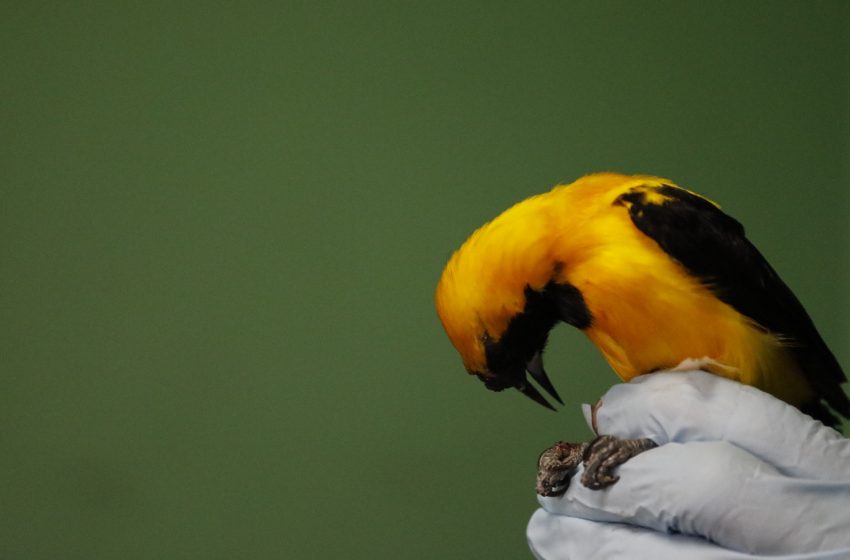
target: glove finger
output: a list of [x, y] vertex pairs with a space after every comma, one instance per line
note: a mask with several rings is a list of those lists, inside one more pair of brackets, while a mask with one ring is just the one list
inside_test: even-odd
[[[638, 455], [619, 467], [620, 480], [605, 490], [591, 490], [579, 483], [572, 483], [562, 497], [538, 499], [542, 507], [550, 513], [603, 522], [627, 523], [663, 533], [674, 532], [705, 538], [727, 549], [757, 554], [797, 554], [842, 549], [850, 556], [850, 484], [798, 479], [781, 475], [776, 469], [743, 450], [726, 442], [694, 442], [685, 444], [671, 443]], [[581, 470], [572, 480], [580, 480]]]
[[680, 560], [684, 558], [696, 560], [752, 560], [758, 557], [726, 550], [703, 539], [682, 535], [668, 534], [626, 524], [596, 522], [574, 517], [553, 514], [539, 508], [530, 520], [527, 531], [529, 546], [537, 559], [545, 560], [587, 560], [597, 558], [613, 560]]
[[850, 440], [783, 402], [757, 389], [704, 372], [673, 373], [660, 372], [638, 377], [629, 383], [616, 385], [604, 395], [596, 412], [596, 424], [600, 433], [629, 439], [648, 438], [658, 443], [697, 441], [729, 441], [775, 467], [784, 474], [800, 478], [850, 482]]

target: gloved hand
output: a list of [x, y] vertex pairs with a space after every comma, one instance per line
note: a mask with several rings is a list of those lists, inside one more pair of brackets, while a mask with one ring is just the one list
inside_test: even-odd
[[[621, 480], [603, 490], [592, 490], [579, 483], [580, 469], [565, 493], [558, 497], [537, 497], [542, 508], [534, 513], [526, 530], [531, 549], [540, 559], [719, 560], [757, 559], [778, 556], [785, 560], [827, 560], [850, 559], [850, 440], [790, 406], [757, 389], [702, 372], [675, 373], [664, 372], [642, 376], [609, 389], [594, 413], [597, 432], [629, 439], [648, 438], [660, 445], [631, 459], [617, 469]], [[584, 411], [591, 424], [589, 406]]]

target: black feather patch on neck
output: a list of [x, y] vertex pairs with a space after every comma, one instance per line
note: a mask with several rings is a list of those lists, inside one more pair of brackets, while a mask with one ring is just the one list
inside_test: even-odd
[[579, 329], [584, 329], [590, 326], [592, 318], [580, 291], [574, 285], [550, 282], [541, 290], [535, 290], [526, 286], [525, 293], [526, 302], [523, 311], [512, 318], [506, 330], [497, 342], [485, 338], [485, 347], [488, 370], [495, 376], [484, 381], [487, 387], [496, 391], [515, 386], [525, 378], [526, 365], [533, 355], [543, 349], [547, 341], [549, 333], [558, 321], [563, 321]]

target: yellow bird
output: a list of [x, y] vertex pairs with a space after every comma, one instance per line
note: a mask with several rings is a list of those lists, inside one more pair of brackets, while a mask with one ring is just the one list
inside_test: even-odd
[[551, 329], [561, 321], [583, 330], [622, 380], [685, 363], [762, 389], [832, 426], [839, 422], [831, 410], [850, 418], [850, 402], [841, 387], [846, 377], [799, 301], [747, 238], [740, 223], [722, 212], [716, 204], [663, 178], [602, 173], [588, 176], [520, 202], [472, 234], [447, 264], [435, 292], [437, 312], [466, 369], [496, 391], [512, 386], [544, 406], [552, 407], [527, 379], [526, 371], [555, 399], [562, 402], [543, 369], [541, 355]]

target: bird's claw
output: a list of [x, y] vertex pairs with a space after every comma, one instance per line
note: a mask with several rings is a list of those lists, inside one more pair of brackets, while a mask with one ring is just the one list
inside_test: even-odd
[[604, 435], [596, 438], [588, 444], [584, 451], [583, 456], [584, 471], [581, 478], [582, 484], [591, 489], [596, 490], [604, 488], [613, 484], [619, 480], [619, 476], [612, 473], [614, 469], [636, 455], [649, 449], [656, 447], [655, 443], [648, 439], [621, 439], [614, 436]]
[[573, 475], [583, 459], [588, 443], [571, 443], [560, 441], [542, 452], [538, 460], [538, 469], [536, 487], [537, 493], [542, 496], [558, 496], [564, 493], [568, 487], [570, 479]]
[[613, 470], [631, 458], [646, 450], [656, 447], [655, 443], [648, 439], [621, 439], [614, 436], [599, 436], [588, 443], [571, 443], [560, 441], [544, 451], [539, 457], [536, 490], [539, 495], [548, 497], [562, 495], [569, 486], [570, 480], [581, 464], [585, 467], [581, 479], [583, 485], [593, 490], [598, 490], [616, 483], [619, 479], [618, 475], [613, 474]]

